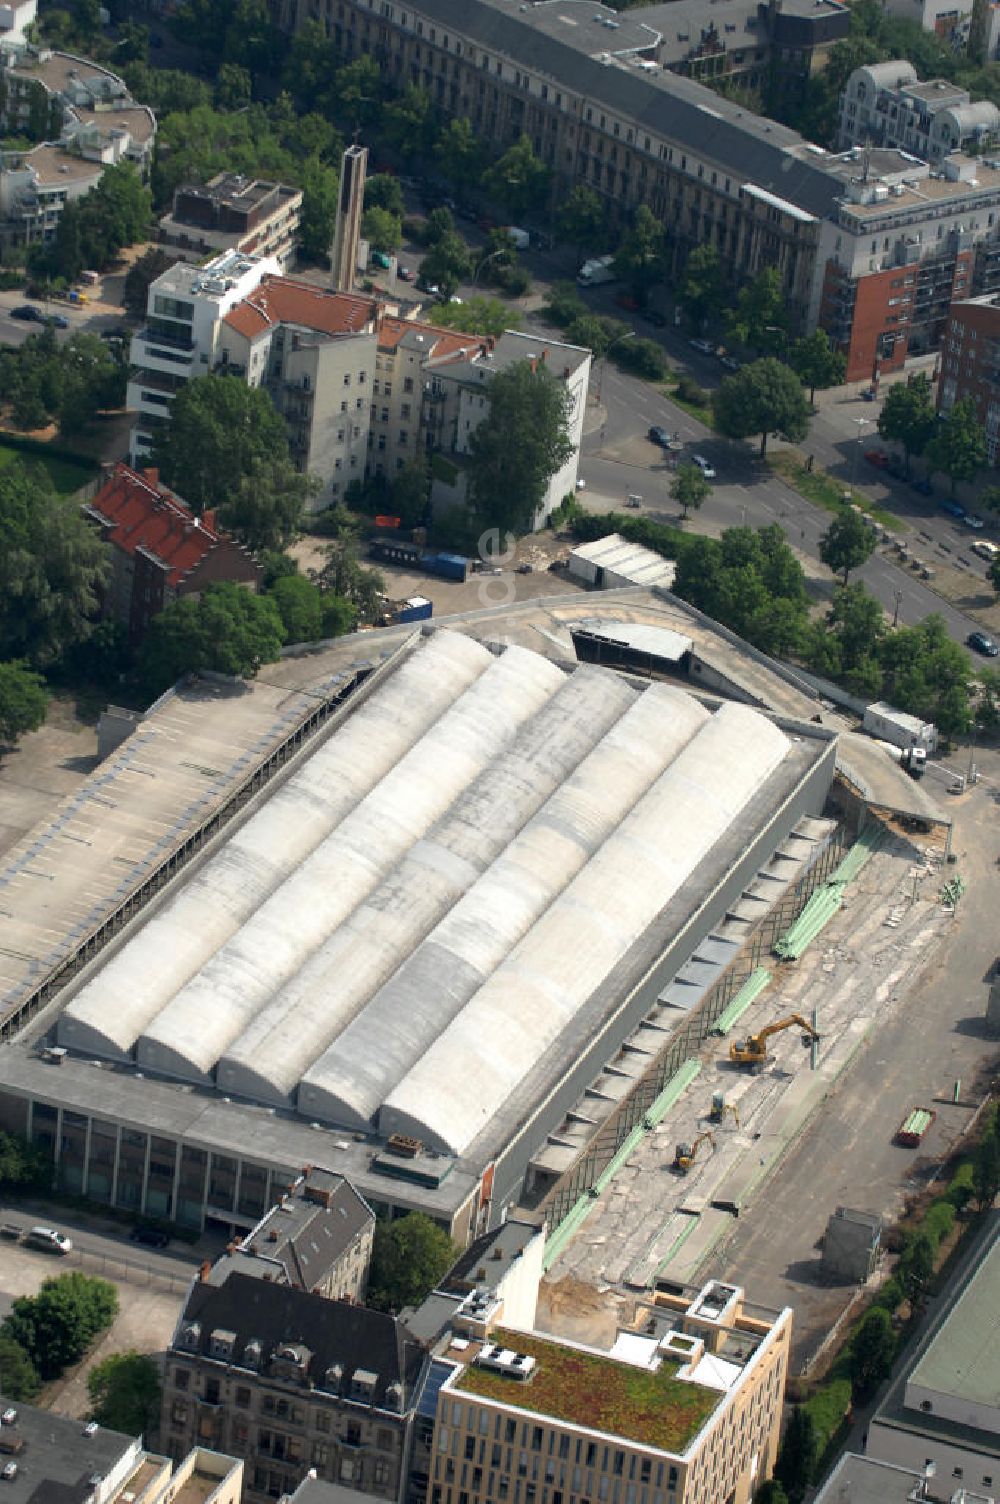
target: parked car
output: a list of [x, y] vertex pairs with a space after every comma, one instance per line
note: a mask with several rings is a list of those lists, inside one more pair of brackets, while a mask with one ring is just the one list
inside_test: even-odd
[[154, 1226], [139, 1224], [132, 1229], [129, 1235], [131, 1241], [150, 1247], [163, 1248], [167, 1246], [170, 1240], [167, 1232]]
[[965, 515], [965, 509], [957, 502], [950, 498], [944, 498], [938, 500], [938, 508], [947, 514], [957, 519], [964, 519]]
[[980, 631], [975, 631], [966, 638], [966, 644], [976, 652], [988, 657], [995, 657], [1000, 655], [1000, 649], [994, 639], [984, 632]]
[[699, 454], [692, 455], [692, 463], [699, 468], [704, 476], [708, 480], [714, 480], [716, 477], [716, 471], [706, 458]]
[[529, 562], [522, 562], [516, 566], [515, 572], [519, 574], [530, 574], [534, 572], [534, 565]]
[[712, 341], [702, 338], [693, 338], [689, 340], [689, 345], [693, 348], [704, 354], [711, 355], [715, 353], [715, 347]]
[[660, 425], [653, 425], [648, 432], [648, 437], [649, 441], [663, 448], [667, 447], [671, 441], [671, 433]]
[[928, 479], [917, 478], [910, 481], [910, 488], [919, 494], [930, 497], [933, 493], [933, 488]]
[[643, 499], [641, 495], [635, 494], [630, 494], [626, 497], [625, 504], [626, 508], [633, 509], [641, 508]]
[[374, 249], [370, 254], [369, 265], [375, 267], [385, 269], [391, 268], [392, 262], [391, 258], [388, 254]]
[[64, 316], [56, 313], [44, 316], [42, 321], [60, 329], [66, 329], [70, 327], [70, 321]]
[[724, 353], [719, 356], [721, 365], [726, 369], [732, 372], [740, 371], [741, 367], [741, 363], [738, 358], [728, 353]]
[[399, 279], [405, 282], [409, 282], [413, 280], [413, 273], [406, 265], [399, 265], [397, 268], [397, 275]]
[[869, 402], [876, 400], [877, 396], [877, 392], [874, 388], [870, 387], [863, 390], [860, 394], [861, 400]]
[[984, 520], [980, 517], [971, 513], [965, 513], [962, 519], [965, 526], [975, 531], [983, 530], [985, 526]]
[[889, 456], [883, 451], [875, 449], [865, 451], [864, 457], [867, 462], [877, 468], [887, 468], [889, 461]]
[[[991, 563], [1000, 553], [1000, 546], [987, 540], [976, 539], [970, 546], [971, 551]], [[0, 1226], [0, 1235], [3, 1231], [2, 1225]]]
[[898, 456], [890, 455], [887, 464], [886, 468], [889, 474], [895, 478], [900, 479], [905, 478], [905, 466], [903, 461]]
[[28, 1232], [26, 1242], [30, 1246], [49, 1252], [65, 1255], [71, 1252], [73, 1245], [71, 1239], [57, 1230], [43, 1226], [34, 1226]]
[[10, 311], [9, 317], [17, 320], [37, 322], [43, 322], [43, 316], [40, 310], [33, 306], [28, 304], [14, 306]]

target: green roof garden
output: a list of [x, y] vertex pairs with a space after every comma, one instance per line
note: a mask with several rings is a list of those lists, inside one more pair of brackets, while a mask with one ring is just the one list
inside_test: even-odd
[[535, 1358], [537, 1366], [528, 1380], [520, 1380], [469, 1364], [454, 1382], [453, 1389], [547, 1417], [673, 1453], [682, 1453], [723, 1398], [720, 1391], [676, 1377], [679, 1365], [665, 1359], [655, 1372], [596, 1353], [536, 1338], [526, 1333], [497, 1329], [490, 1334], [490, 1341]]

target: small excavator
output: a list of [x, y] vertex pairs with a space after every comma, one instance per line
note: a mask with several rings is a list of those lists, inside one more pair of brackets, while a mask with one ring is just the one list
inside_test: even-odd
[[737, 1131], [740, 1127], [740, 1119], [738, 1110], [735, 1104], [727, 1103], [722, 1092], [717, 1092], [713, 1095], [709, 1118], [712, 1123], [721, 1124], [728, 1113], [733, 1116]]
[[714, 1136], [710, 1130], [705, 1130], [695, 1138], [692, 1144], [682, 1143], [677, 1143], [672, 1168], [682, 1175], [686, 1175], [694, 1162], [701, 1145], [707, 1141], [711, 1143], [714, 1150], [715, 1144]]
[[768, 1025], [759, 1032], [742, 1040], [732, 1042], [730, 1046], [730, 1060], [735, 1064], [762, 1067], [768, 1059], [767, 1042], [770, 1037], [788, 1028], [797, 1026], [805, 1031], [803, 1042], [806, 1046], [814, 1040], [819, 1040], [820, 1036], [808, 1021], [800, 1015], [796, 1013]]

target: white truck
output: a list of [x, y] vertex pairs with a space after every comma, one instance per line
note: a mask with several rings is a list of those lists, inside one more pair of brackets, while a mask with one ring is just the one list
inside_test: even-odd
[[898, 710], [884, 702], [876, 702], [866, 708], [863, 719], [863, 729], [871, 736], [905, 750], [920, 747], [928, 757], [936, 751], [938, 743], [938, 732], [934, 723], [924, 722], [917, 717]]
[[927, 766], [927, 754], [923, 747], [917, 746], [903, 748], [881, 739], [876, 739], [876, 745], [880, 746], [892, 760], [900, 766], [915, 780], [922, 778]]
[[530, 236], [529, 232], [516, 226], [512, 226], [508, 225], [503, 227], [504, 231], [513, 243], [515, 247], [518, 251], [524, 251], [528, 249], [530, 245]]
[[594, 286], [615, 281], [614, 264], [614, 255], [609, 254], [599, 258], [595, 258], [585, 261], [577, 276], [577, 283], [582, 286]]

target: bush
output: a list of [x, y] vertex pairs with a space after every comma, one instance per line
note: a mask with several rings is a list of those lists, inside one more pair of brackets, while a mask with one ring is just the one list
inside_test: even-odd
[[617, 364], [644, 379], [654, 381], [662, 380], [667, 375], [668, 365], [665, 354], [661, 346], [653, 340], [646, 338], [621, 340], [611, 353]]
[[960, 1165], [949, 1183], [946, 1193], [946, 1198], [958, 1213], [962, 1213], [974, 1194], [973, 1169], [971, 1161], [965, 1161]]
[[896, 1276], [892, 1276], [884, 1284], [874, 1299], [874, 1305], [892, 1313], [896, 1311], [903, 1302], [905, 1293], [901, 1283]]
[[87, 1389], [93, 1407], [92, 1418], [102, 1426], [133, 1435], [145, 1433], [155, 1424], [159, 1416], [161, 1391], [158, 1366], [152, 1358], [132, 1350], [111, 1355], [95, 1366], [87, 1378]]
[[703, 388], [688, 374], [684, 373], [679, 376], [676, 388], [676, 395], [680, 401], [699, 406], [708, 406], [711, 401], [711, 394]]
[[852, 1400], [852, 1387], [849, 1378], [837, 1378], [821, 1386], [803, 1407], [813, 1421], [816, 1437], [818, 1454], [821, 1458], [845, 1421], [850, 1411]]
[[935, 1248], [951, 1233], [955, 1220], [955, 1209], [949, 1200], [939, 1199], [932, 1204], [923, 1221], [922, 1230]]
[[58, 1377], [66, 1368], [81, 1358], [98, 1335], [112, 1323], [118, 1311], [118, 1297], [114, 1286], [107, 1281], [77, 1273], [70, 1273], [45, 1280], [36, 1296], [17, 1298], [0, 1332], [22, 1346], [42, 1378], [46, 1380]]

